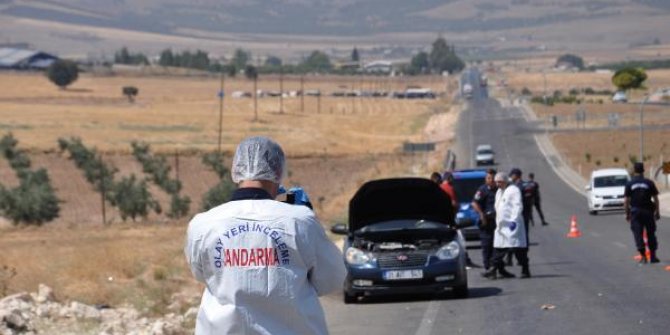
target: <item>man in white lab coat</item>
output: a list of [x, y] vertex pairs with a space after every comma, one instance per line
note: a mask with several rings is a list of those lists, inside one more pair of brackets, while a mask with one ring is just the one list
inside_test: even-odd
[[317, 297], [342, 288], [346, 272], [339, 249], [326, 236], [324, 230], [312, 211], [306, 206], [288, 204], [274, 200], [285, 169], [285, 155], [277, 143], [266, 137], [251, 137], [242, 141], [236, 150], [231, 171], [233, 181], [239, 184], [230, 201], [194, 217], [189, 224], [185, 249], [186, 258], [196, 279], [204, 283], [205, 288], [196, 322], [195, 334], [327, 334], [325, 315]]
[[529, 278], [530, 274], [527, 253], [527, 244], [526, 233], [523, 216], [523, 207], [521, 190], [516, 185], [510, 184], [505, 174], [499, 171], [494, 179], [498, 187], [495, 204], [496, 212], [496, 229], [494, 232], [494, 255], [492, 261], [493, 268], [481, 274], [485, 277], [495, 279], [499, 273], [503, 277], [507, 278], [516, 277], [512, 274], [505, 270], [503, 259], [506, 254], [511, 251], [515, 253], [517, 259], [522, 267], [521, 278]]

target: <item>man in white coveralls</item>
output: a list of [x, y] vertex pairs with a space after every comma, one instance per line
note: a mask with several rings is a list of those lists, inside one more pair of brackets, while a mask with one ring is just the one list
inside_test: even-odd
[[306, 206], [288, 204], [274, 200], [285, 169], [285, 155], [277, 143], [267, 137], [250, 137], [242, 141], [237, 148], [231, 170], [232, 178], [239, 186], [230, 201], [194, 217], [189, 224], [185, 249], [186, 258], [196, 279], [206, 285], [197, 318], [195, 334], [328, 334], [325, 318], [318, 296], [342, 289], [346, 272], [340, 251], [326, 236], [324, 230], [312, 211]]

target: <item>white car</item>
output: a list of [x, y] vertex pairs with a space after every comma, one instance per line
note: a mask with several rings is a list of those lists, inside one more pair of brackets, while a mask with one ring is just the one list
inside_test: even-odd
[[495, 163], [494, 151], [492, 149], [491, 145], [487, 144], [477, 145], [475, 156], [476, 166], [485, 165], [494, 165]]
[[624, 190], [626, 183], [631, 179], [626, 169], [614, 168], [608, 169], [599, 169], [592, 172], [589, 184], [585, 187], [587, 194], [589, 213], [596, 216], [599, 211], [620, 210], [624, 209]]
[[627, 103], [628, 100], [627, 99], [626, 93], [622, 91], [618, 91], [613, 95], [612, 100], [613, 103]]

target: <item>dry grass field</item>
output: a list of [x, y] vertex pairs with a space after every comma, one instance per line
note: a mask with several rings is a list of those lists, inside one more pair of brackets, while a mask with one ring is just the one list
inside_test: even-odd
[[[588, 178], [592, 170], [613, 167], [632, 169], [632, 165], [629, 156], [639, 156], [639, 132], [634, 130], [625, 131], [619, 130], [616, 131], [607, 131], [572, 133], [558, 133], [551, 136], [553, 142], [559, 151], [569, 164], [584, 177]], [[648, 171], [653, 171], [660, 166], [660, 162], [670, 160], [670, 130], [648, 130], [644, 132], [645, 141], [644, 145], [646, 158], [645, 163]]]
[[[151, 214], [145, 221], [123, 223], [115, 210], [107, 205], [108, 225], [102, 225], [100, 195], [94, 191], [67, 155], [57, 152], [57, 137], [80, 136], [86, 145], [98, 147], [105, 161], [119, 169], [119, 175], [142, 174], [141, 166], [129, 153], [132, 139], [149, 142], [153, 151], [165, 154], [175, 174], [175, 152], [179, 151], [179, 179], [185, 184], [182, 193], [192, 198], [191, 215], [200, 209], [202, 196], [218, 179], [201, 163], [201, 153], [216, 150], [218, 125], [218, 78], [192, 77], [98, 77], [85, 75], [67, 90], [59, 90], [39, 74], [0, 73], [0, 133], [12, 132], [22, 148], [28, 148], [34, 168], [47, 167], [58, 197], [63, 201], [60, 218], [41, 227], [15, 227], [6, 222], [0, 225], [0, 295], [20, 291], [34, 291], [40, 282], [54, 287], [58, 298], [113, 305], [130, 304], [149, 314], [165, 313], [174, 295], [196, 296], [201, 288], [192, 279], [181, 254], [187, 219], [170, 221], [163, 215]], [[280, 141], [289, 157], [286, 185], [301, 185], [308, 191], [318, 216], [325, 225], [345, 221], [349, 199], [363, 182], [375, 178], [409, 175], [428, 175], [429, 170], [438, 168], [451, 142], [457, 111], [449, 106], [449, 100], [394, 100], [386, 98], [321, 98], [321, 109], [317, 114], [315, 97], [305, 97], [305, 112], [300, 111], [300, 98], [284, 98], [285, 112], [280, 115], [278, 98], [259, 99], [259, 121], [253, 122], [253, 100], [225, 98], [222, 146], [228, 161], [237, 141], [249, 135], [268, 135]], [[323, 92], [352, 89], [402, 90], [409, 85], [428, 87], [440, 92], [445, 85], [440, 78], [424, 78], [383, 80], [376, 78], [310, 77], [305, 82], [305, 89], [319, 89]], [[434, 154], [411, 156], [400, 153], [402, 141], [438, 141], [438, 150]], [[18, 181], [4, 158], [0, 158], [0, 183], [8, 187], [17, 185]], [[234, 90], [251, 91], [251, 83], [243, 78], [225, 82], [228, 98]], [[121, 94], [121, 86], [136, 85], [140, 91], [137, 101], [131, 104]], [[152, 184], [149, 191], [167, 209], [169, 196]], [[279, 90], [276, 77], [260, 80], [259, 90]], [[300, 85], [296, 78], [286, 78], [284, 90], [298, 90]]]
[[[213, 150], [217, 148], [219, 120], [219, 102], [217, 95], [220, 83], [217, 77], [105, 77], [83, 76], [66, 90], [59, 90], [44, 77], [37, 74], [1, 74], [0, 79], [0, 130], [13, 132], [25, 147], [47, 151], [55, 148], [57, 137], [78, 136], [102, 150], [128, 152], [131, 140], [145, 140], [156, 150]], [[239, 99], [229, 98], [235, 90], [252, 91], [252, 82], [245, 79], [233, 79], [224, 83], [227, 97], [224, 102], [222, 148], [227, 151], [232, 151], [241, 138], [255, 134], [265, 134], [277, 139], [291, 155], [302, 156], [317, 153], [335, 154], [378, 153], [390, 152], [398, 148], [404, 140], [420, 140], [421, 128], [433, 111], [434, 101], [409, 101], [384, 98], [367, 98], [305, 97], [303, 113], [300, 98], [283, 98], [284, 113], [280, 113], [279, 98], [263, 98], [258, 100], [258, 120], [254, 121], [254, 100], [249, 98]], [[410, 85], [419, 85], [444, 92], [445, 82], [437, 76], [407, 80], [400, 78], [391, 79], [369, 78], [307, 77], [305, 89], [319, 89], [325, 93], [355, 89], [368, 89], [403, 90]], [[279, 90], [279, 80], [275, 77], [261, 78], [257, 89], [266, 90]], [[121, 93], [122, 86], [136, 86], [140, 91], [135, 103], [129, 103]], [[285, 79], [284, 91], [298, 90], [300, 86], [297, 77]]]
[[[593, 169], [612, 167], [631, 168], [630, 156], [639, 157], [639, 131], [635, 128], [639, 125], [640, 101], [645, 93], [653, 93], [657, 88], [670, 87], [670, 70], [648, 70], [647, 91], [637, 91], [629, 93], [629, 104], [612, 104], [610, 96], [579, 96], [588, 102], [581, 104], [556, 104], [552, 106], [546, 106], [539, 104], [531, 104], [533, 111], [547, 126], [549, 118], [554, 115], [560, 119], [558, 129], [584, 127], [589, 128], [600, 128], [608, 126], [608, 114], [619, 114], [618, 127], [633, 127], [627, 130], [614, 128], [601, 130], [559, 132], [551, 135], [552, 140], [559, 151], [569, 164], [584, 177], [588, 177]], [[665, 127], [660, 129], [648, 129], [644, 132], [646, 164], [652, 167], [658, 167], [661, 160], [670, 161], [670, 105], [660, 105], [646, 104], [644, 108], [644, 124], [648, 126]], [[611, 74], [603, 73], [570, 73], [550, 72], [546, 74], [547, 90], [551, 95], [554, 90], [561, 90], [565, 95], [571, 88], [585, 88], [590, 87], [596, 90], [615, 90], [611, 82]], [[544, 75], [540, 73], [525, 73], [511, 72], [505, 74], [510, 88], [519, 93], [525, 86], [537, 95], [542, 95], [544, 88]], [[574, 118], [578, 110], [584, 110], [586, 115], [586, 123], [577, 123]]]

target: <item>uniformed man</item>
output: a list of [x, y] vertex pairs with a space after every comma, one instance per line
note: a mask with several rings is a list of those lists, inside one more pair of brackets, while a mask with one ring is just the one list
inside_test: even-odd
[[[656, 229], [656, 220], [660, 219], [658, 192], [654, 182], [648, 179], [644, 178], [644, 166], [642, 162], [638, 162], [634, 164], [634, 174], [632, 179], [626, 184], [624, 194], [625, 199], [624, 204], [626, 219], [629, 223], [634, 237], [636, 246], [641, 256], [640, 263], [658, 263], [659, 261], [656, 255], [657, 246]], [[647, 235], [650, 257], [647, 261], [645, 243], [643, 237], [645, 230]]]
[[539, 188], [539, 183], [536, 182], [534, 178], [536, 176], [532, 172], [527, 175], [529, 179], [525, 182], [524, 187], [524, 195], [529, 197], [530, 210], [529, 217], [530, 222], [534, 227], [534, 220], [532, 210], [532, 206], [536, 209], [540, 217], [542, 225], [545, 226], [549, 224], [545, 219], [543, 212], [541, 208], [541, 202]]
[[230, 201], [194, 217], [189, 224], [185, 249], [186, 258], [196, 279], [205, 285], [195, 328], [195, 335], [216, 334], [328, 334], [325, 316], [318, 297], [342, 289], [346, 272], [340, 251], [327, 237], [324, 230], [312, 211], [306, 206], [289, 204], [275, 200], [285, 169], [285, 155], [277, 143], [265, 137], [251, 137], [242, 141], [236, 150], [231, 170], [232, 180], [240, 185]]
[[475, 194], [472, 206], [476, 210], [480, 217], [480, 238], [484, 268], [487, 270], [491, 267], [491, 261], [493, 254], [493, 234], [496, 228], [495, 199], [497, 187], [494, 181], [496, 170], [492, 169], [488, 169], [485, 179], [485, 184], [481, 185]]

